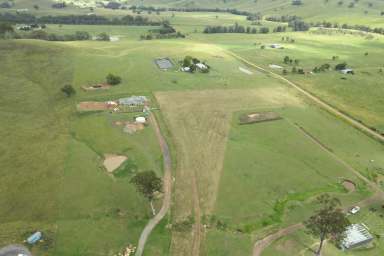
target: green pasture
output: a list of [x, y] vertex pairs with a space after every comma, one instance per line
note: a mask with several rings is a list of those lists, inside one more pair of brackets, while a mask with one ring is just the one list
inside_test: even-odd
[[153, 130], [149, 127], [135, 135], [126, 135], [120, 127], [112, 126], [112, 121], [129, 121], [134, 117], [128, 114], [116, 115], [105, 113], [94, 113], [78, 114], [75, 109], [76, 99], [65, 98], [59, 90], [65, 83], [72, 83], [74, 78], [73, 56], [67, 47], [34, 41], [12, 43], [3, 41], [0, 48], [1, 61], [1, 100], [2, 104], [0, 113], [2, 120], [1, 132], [3, 139], [1, 145], [2, 156], [0, 160], [2, 168], [0, 209], [1, 222], [0, 227], [1, 246], [10, 243], [22, 243], [28, 233], [37, 230], [42, 230], [48, 243], [32, 248], [32, 251], [40, 255], [92, 255], [96, 252], [106, 254], [119, 251], [125, 246], [136, 243], [142, 229], [151, 215], [149, 205], [128, 181], [131, 174], [120, 178], [108, 175], [102, 166], [103, 153], [125, 154], [136, 167], [135, 171], [154, 170], [161, 176], [162, 157]]
[[[367, 124], [380, 130], [384, 131], [383, 106], [383, 101], [381, 96], [384, 92], [384, 88], [380, 82], [384, 77], [384, 65], [380, 54], [384, 38], [382, 36], [373, 34], [369, 37], [361, 35], [358, 32], [351, 34], [334, 31], [323, 32], [318, 30], [315, 30], [303, 33], [279, 33], [264, 35], [231, 35], [227, 34], [211, 35], [195, 35], [195, 40], [219, 44], [223, 47], [234, 52], [260, 66], [276, 73], [282, 74], [282, 69], [273, 69], [268, 66], [274, 64], [281, 66], [288, 71], [287, 79], [295, 82], [312, 93], [319, 96], [324, 100]], [[330, 64], [332, 70], [320, 73], [303, 75], [290, 73], [293, 67], [302, 68], [307, 72], [311, 72], [314, 68], [326, 63]], [[346, 62], [355, 72], [355, 75], [344, 75], [334, 70], [335, 64]], [[283, 60], [285, 56], [300, 60], [298, 65], [284, 64]], [[282, 45], [285, 49], [272, 49], [268, 46], [273, 43], [277, 43]], [[282, 37], [288, 37], [295, 40], [294, 44], [283, 40]], [[265, 45], [266, 49], [261, 49], [261, 45]], [[331, 58], [337, 56], [336, 61]]]

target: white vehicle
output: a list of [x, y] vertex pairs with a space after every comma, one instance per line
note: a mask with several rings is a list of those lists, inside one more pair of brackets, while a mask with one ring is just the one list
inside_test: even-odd
[[360, 211], [360, 207], [359, 206], [355, 206], [348, 212], [351, 214], [355, 214], [359, 212]]

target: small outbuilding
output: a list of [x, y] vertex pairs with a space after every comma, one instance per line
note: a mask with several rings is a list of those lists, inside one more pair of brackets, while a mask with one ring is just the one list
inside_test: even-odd
[[347, 68], [345, 69], [340, 70], [341, 73], [344, 74], [354, 74], [354, 73], [353, 69]]
[[279, 44], [273, 43], [275, 44], [271, 44], [270, 47], [274, 49], [279, 49], [284, 48]]
[[135, 118], [135, 122], [141, 124], [145, 124], [146, 122], [146, 118], [141, 116]]
[[133, 106], [141, 106], [145, 105], [148, 101], [147, 97], [143, 96], [133, 96], [126, 98], [122, 98], [118, 100], [118, 104], [120, 105]]
[[345, 232], [345, 237], [341, 243], [340, 247], [344, 250], [355, 248], [367, 244], [373, 240], [373, 236], [369, 233], [368, 228], [363, 224], [353, 224], [349, 226], [348, 226]]
[[39, 231], [37, 231], [27, 238], [27, 243], [32, 245], [39, 241], [39, 239], [40, 241], [42, 237], [42, 233]]
[[204, 70], [208, 68], [205, 64], [201, 63], [196, 63], [196, 65], [195, 63], [196, 67], [202, 70]]

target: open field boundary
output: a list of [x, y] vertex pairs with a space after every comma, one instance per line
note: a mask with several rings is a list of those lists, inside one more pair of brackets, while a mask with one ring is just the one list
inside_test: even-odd
[[316, 96], [304, 89], [302, 87], [280, 75], [273, 72], [265, 69], [230, 51], [227, 51], [229, 55], [230, 55], [248, 65], [264, 72], [271, 75], [276, 78], [285, 82], [303, 94], [308, 98], [321, 107], [334, 115], [339, 118], [345, 121], [354, 127], [358, 129], [366, 134], [371, 137], [384, 144], [384, 135], [371, 129], [370, 127], [363, 123], [358, 121], [354, 118], [333, 106]]

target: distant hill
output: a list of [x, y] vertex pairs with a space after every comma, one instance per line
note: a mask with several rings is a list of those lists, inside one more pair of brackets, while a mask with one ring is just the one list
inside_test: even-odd
[[[128, 3], [132, 4], [150, 6], [186, 7], [232, 8], [249, 11], [260, 12], [264, 15], [296, 15], [312, 21], [321, 21], [325, 20], [335, 22], [339, 22], [351, 24], [366, 24], [378, 26], [384, 26], [384, 15], [381, 14], [384, 12], [384, 0], [128, 0]], [[295, 2], [300, 4], [292, 4]]]

